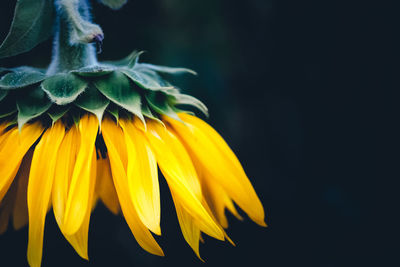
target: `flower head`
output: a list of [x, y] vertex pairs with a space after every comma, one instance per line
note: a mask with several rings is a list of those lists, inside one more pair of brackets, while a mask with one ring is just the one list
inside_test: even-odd
[[[192, 106], [209, 115], [206, 106], [196, 98], [184, 94], [161, 76], [165, 74], [196, 73], [192, 70], [139, 63], [140, 52], [135, 51], [122, 60], [102, 63], [86, 59], [94, 57], [91, 44], [81, 44], [70, 47], [69, 40], [63, 44], [69, 49], [67, 55], [82, 55], [82, 61], [71, 64], [65, 56], [56, 55], [47, 70], [29, 67], [5, 68], [0, 69], [0, 233], [6, 231], [10, 220], [16, 230], [29, 223], [28, 260], [30, 266], [40, 266], [46, 216], [51, 209], [63, 235], [82, 258], [88, 259], [88, 234], [91, 212], [100, 200], [114, 214], [121, 214], [125, 219], [133, 235], [142, 248], [151, 253], [160, 256], [165, 255], [152, 234], [161, 235], [160, 218], [161, 209], [158, 168], [162, 173], [170, 190], [183, 236], [200, 259], [199, 242], [203, 233], [215, 238], [232, 242], [225, 231], [228, 226], [225, 210], [242, 219], [235, 207], [235, 203], [257, 224], [265, 227], [263, 207], [243, 169], [235, 155], [219, 134], [205, 122], [181, 107]], [[73, 11], [79, 1], [60, 1]], [[62, 44], [55, 42], [56, 48], [60, 48]], [[114, 1], [102, 1], [110, 5]], [[121, 5], [126, 1], [116, 1]]]

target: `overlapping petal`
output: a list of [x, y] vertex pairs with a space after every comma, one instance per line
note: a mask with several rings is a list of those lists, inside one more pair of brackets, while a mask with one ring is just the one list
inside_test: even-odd
[[70, 235], [76, 233], [81, 226], [85, 218], [87, 211], [91, 209], [91, 204], [90, 197], [91, 178], [93, 177], [91, 164], [93, 160], [93, 155], [96, 156], [93, 152], [95, 149], [95, 142], [97, 135], [99, 126], [98, 125], [98, 121], [94, 115], [86, 115], [79, 120], [80, 145], [75, 162], [74, 169], [69, 188], [63, 223], [61, 228], [65, 234]]
[[99, 158], [97, 161], [97, 169], [96, 188], [95, 190], [97, 195], [107, 208], [115, 215], [119, 213], [120, 209], [117, 193], [116, 193], [112, 177], [110, 165], [108, 158]]
[[116, 189], [122, 212], [135, 238], [142, 248], [151, 253], [156, 255], [163, 256], [164, 254], [162, 250], [159, 246], [150, 232], [140, 219], [136, 211], [130, 196], [129, 185], [127, 179], [126, 168], [128, 159], [127, 156], [126, 147], [121, 144], [124, 137], [122, 130], [110, 119], [104, 119], [102, 125], [102, 133], [108, 152], [114, 183]]
[[163, 252], [151, 233], [161, 235], [160, 221], [161, 213], [158, 174], [158, 166], [166, 180], [170, 189], [183, 237], [200, 259], [199, 242], [203, 240], [200, 234], [206, 234], [220, 240], [226, 239], [233, 244], [223, 228], [228, 228], [228, 222], [225, 212], [226, 208], [239, 219], [242, 219], [235, 207], [234, 202], [257, 223], [264, 226], [264, 211], [260, 201], [236, 156], [218, 133], [203, 121], [193, 116], [181, 113], [178, 120], [164, 116], [160, 120], [146, 119], [146, 126], [137, 117], [131, 118], [123, 116], [116, 122], [106, 115], [101, 123], [101, 132], [96, 116], [86, 114], [73, 125], [58, 121], [51, 127], [47, 129], [35, 147], [35, 143], [45, 130], [39, 123], [26, 124], [21, 131], [7, 123], [0, 124], [0, 187], [0, 234], [6, 230], [12, 217], [15, 230], [23, 227], [29, 218], [28, 262], [31, 266], [40, 266], [41, 261], [45, 219], [50, 207], [53, 207], [54, 216], [64, 236], [82, 258], [88, 259], [88, 233], [91, 214], [99, 198], [112, 213], [117, 214], [121, 211], [135, 238], [142, 248], [153, 254], [163, 256]]
[[153, 150], [156, 155], [157, 161], [163, 174], [166, 179], [171, 191], [175, 198], [190, 215], [194, 218], [197, 225], [202, 231], [211, 236], [218, 239], [223, 240], [224, 236], [221, 227], [214, 221], [210, 215], [202, 205], [202, 197], [200, 184], [195, 170], [188, 154], [185, 149], [176, 136], [157, 122], [149, 122], [147, 125], [147, 130], [146, 134]]
[[264, 211], [261, 203], [242, 167], [239, 161], [226, 143], [218, 133], [210, 126], [198, 118], [181, 112], [179, 116], [185, 122], [183, 123], [167, 117], [163, 118], [170, 123], [195, 160], [199, 165], [206, 179], [213, 180], [217, 182], [228, 194], [249, 216], [255, 222], [260, 225], [265, 226], [264, 217]]
[[2, 135], [2, 141], [0, 147], [0, 203], [11, 184], [15, 176], [16, 175], [22, 159], [29, 149], [41, 135], [44, 129], [40, 123], [34, 123], [25, 125], [20, 132], [17, 128], [13, 128]]
[[124, 119], [120, 121], [124, 134], [128, 154], [127, 177], [132, 201], [139, 216], [143, 223], [153, 232], [159, 235], [161, 234], [160, 223], [160, 199], [157, 164], [155, 156], [151, 149], [149, 144], [146, 138], [140, 130], [129, 120]]
[[53, 181], [58, 149], [64, 136], [65, 129], [61, 122], [59, 122], [45, 132], [35, 149], [32, 160], [29, 178], [27, 195], [29, 218], [29, 234], [27, 258], [31, 267], [38, 267], [41, 263], [45, 219], [50, 201], [51, 192]]

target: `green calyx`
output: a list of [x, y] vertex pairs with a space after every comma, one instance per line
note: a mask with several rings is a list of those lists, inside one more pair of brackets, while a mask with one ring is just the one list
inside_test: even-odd
[[162, 78], [160, 74], [178, 74], [187, 73], [196, 74], [192, 70], [181, 68], [173, 68], [142, 63], [138, 63], [140, 52], [135, 51], [122, 60], [85, 67], [67, 72], [58, 73], [50, 75], [46, 74], [44, 70], [30, 67], [21, 67], [9, 69], [0, 69], [0, 120], [15, 121], [20, 128], [29, 121], [36, 119], [56, 121], [62, 118], [66, 115], [75, 116], [85, 112], [93, 113], [101, 121], [105, 111], [117, 118], [122, 114], [133, 114], [145, 122], [145, 118], [152, 119], [158, 119], [162, 114], [179, 119], [175, 113], [180, 112], [179, 105], [188, 105], [197, 108], [207, 116], [207, 109], [205, 105], [194, 97], [180, 93], [178, 89]]
[[[137, 62], [142, 52], [135, 51], [125, 58], [117, 61], [98, 63], [96, 55], [96, 50], [93, 43], [100, 45], [104, 37], [101, 27], [91, 21], [89, 2], [85, 0], [18, 0], [16, 7], [14, 17], [9, 34], [0, 46], [0, 58], [16, 55], [27, 51], [54, 34], [54, 42], [52, 61], [47, 69], [41, 69], [25, 66], [13, 68], [0, 68], [0, 121], [17, 124], [20, 129], [24, 124], [33, 120], [49, 121], [53, 123], [61, 119], [76, 121], [83, 113], [92, 112], [101, 122], [103, 115], [107, 112], [117, 119], [121, 116], [135, 115], [145, 123], [145, 118], [159, 120], [160, 116], [165, 115], [178, 119], [177, 112], [183, 112], [178, 108], [183, 104], [195, 107], [207, 115], [207, 108], [202, 102], [188, 95], [181, 94], [177, 88], [164, 79], [161, 75], [166, 74], [176, 75], [184, 73], [197, 74], [193, 71], [185, 68], [174, 68]], [[113, 9], [118, 9], [125, 4], [127, 0], [100, 0], [101, 3]], [[55, 27], [49, 27], [53, 23]]]

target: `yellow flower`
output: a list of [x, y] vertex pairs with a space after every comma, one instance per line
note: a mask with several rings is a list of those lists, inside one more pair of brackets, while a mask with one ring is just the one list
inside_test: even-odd
[[118, 122], [107, 116], [103, 119], [100, 126], [97, 118], [93, 115], [84, 115], [77, 123], [68, 129], [60, 119], [52, 127], [45, 129], [40, 122], [28, 123], [20, 130], [5, 123], [0, 124], [0, 233], [5, 231], [11, 218], [15, 229], [19, 229], [29, 222], [28, 259], [30, 266], [40, 266], [41, 262], [45, 219], [48, 212], [52, 207], [55, 218], [62, 233], [82, 258], [88, 259], [87, 249], [90, 215], [98, 200], [102, 201], [113, 214], [122, 213], [134, 236], [143, 249], [155, 255], [164, 256], [163, 252], [151, 233], [161, 236], [160, 221], [160, 195], [158, 181], [158, 166], [167, 182], [175, 205], [178, 219], [184, 238], [199, 257], [199, 244], [201, 232], [220, 240], [230, 240], [225, 231], [228, 226], [225, 209], [242, 219], [235, 207], [235, 202], [254, 222], [265, 227], [263, 207], [243, 169], [237, 158], [219, 134], [210, 126], [199, 118], [181, 112], [178, 119], [165, 116], [159, 121], [147, 119], [145, 124], [136, 117], [120, 118]]

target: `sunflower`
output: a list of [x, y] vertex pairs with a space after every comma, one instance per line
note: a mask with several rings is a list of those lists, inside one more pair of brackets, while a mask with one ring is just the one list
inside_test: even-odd
[[[242, 219], [234, 203], [259, 225], [265, 226], [263, 207], [243, 169], [238, 159], [223, 139], [211, 126], [181, 106], [194, 107], [208, 115], [206, 106], [196, 98], [181, 93], [179, 89], [163, 78], [164, 74], [196, 73], [184, 68], [174, 68], [143, 63], [139, 63], [140, 52], [135, 51], [120, 61], [98, 63], [91, 42], [101, 40], [103, 36], [89, 33], [94, 39], [85, 43], [80, 42], [71, 47], [70, 40], [87, 40], [74, 31], [72, 26], [69, 40], [62, 41], [63, 32], [60, 28], [56, 38], [53, 60], [47, 70], [30, 67], [4, 68], [0, 70], [0, 233], [6, 232], [10, 220], [16, 230], [29, 223], [27, 256], [30, 266], [41, 266], [44, 231], [46, 216], [51, 210], [63, 235], [81, 257], [88, 260], [88, 232], [91, 213], [100, 200], [113, 214], [122, 214], [136, 240], [145, 251], [163, 257], [163, 252], [152, 235], [161, 235], [160, 220], [159, 168], [170, 190], [183, 236], [199, 258], [199, 242], [203, 233], [220, 240], [227, 240], [232, 243], [225, 231], [228, 225], [225, 209], [229, 210], [237, 219]], [[82, 0], [83, 7], [65, 8], [74, 1], [59, 1], [58, 18], [68, 17], [63, 12], [79, 12], [70, 14], [81, 19], [79, 10], [87, 8], [87, 2]], [[76, 63], [57, 53], [64, 46], [68, 47], [67, 55], [82, 55]], [[99, 33], [99, 27], [84, 19], [86, 25], [92, 25], [93, 31]]]

